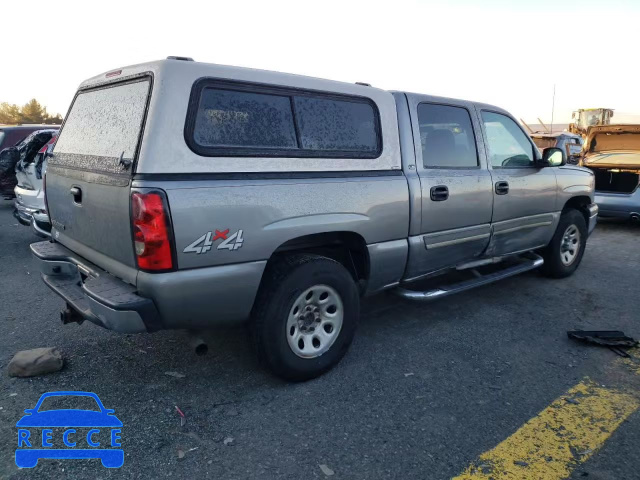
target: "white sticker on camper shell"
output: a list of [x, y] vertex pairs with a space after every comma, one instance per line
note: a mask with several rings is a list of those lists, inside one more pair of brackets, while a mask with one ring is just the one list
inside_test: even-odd
[[216, 229], [216, 230], [207, 232], [185, 248], [182, 253], [191, 253], [202, 254], [210, 251], [217, 240], [224, 240], [217, 246], [217, 250], [225, 250], [234, 251], [242, 247], [243, 243], [243, 232], [241, 229], [229, 236], [229, 228], [222, 231]]

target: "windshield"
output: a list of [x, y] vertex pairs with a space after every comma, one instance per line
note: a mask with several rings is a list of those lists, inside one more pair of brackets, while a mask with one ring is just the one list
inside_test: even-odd
[[603, 114], [602, 110], [590, 110], [581, 112], [580, 112], [579, 116], [579, 120], [578, 122], [580, 127], [586, 128], [592, 126], [603, 124], [602, 119], [602, 114]]

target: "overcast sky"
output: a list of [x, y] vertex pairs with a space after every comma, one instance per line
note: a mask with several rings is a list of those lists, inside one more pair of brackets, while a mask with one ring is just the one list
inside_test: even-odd
[[283, 71], [350, 82], [363, 81], [385, 89], [403, 90], [476, 100], [499, 105], [525, 121], [535, 123], [538, 116], [548, 123], [551, 117], [553, 87], [556, 83], [555, 123], [568, 123], [572, 109], [591, 107], [616, 108], [616, 120], [623, 120], [632, 113], [640, 124], [639, 64], [636, 49], [639, 43], [640, 0], [558, 0], [422, 1], [388, 0], [384, 2], [339, 0], [306, 1], [162, 1], [108, 0], [104, 2], [31, 0], [26, 2], [3, 2], [1, 9], [3, 41], [0, 101], [22, 104], [34, 97], [47, 106], [50, 113], [65, 113], [78, 84], [86, 78], [113, 68], [176, 55], [190, 56], [199, 61]]

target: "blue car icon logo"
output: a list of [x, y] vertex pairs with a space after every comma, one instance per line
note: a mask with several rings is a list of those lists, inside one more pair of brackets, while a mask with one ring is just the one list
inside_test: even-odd
[[[120, 439], [122, 423], [114, 414], [114, 410], [105, 408], [97, 395], [91, 392], [74, 391], [47, 392], [40, 397], [34, 408], [25, 410], [26, 415], [17, 422], [18, 434], [18, 447], [15, 452], [15, 464], [21, 468], [34, 468], [40, 459], [100, 459], [105, 468], [120, 468], [124, 462], [124, 453], [121, 447]], [[72, 408], [43, 409], [43, 401], [48, 404], [65, 403], [81, 403], [84, 409]]]

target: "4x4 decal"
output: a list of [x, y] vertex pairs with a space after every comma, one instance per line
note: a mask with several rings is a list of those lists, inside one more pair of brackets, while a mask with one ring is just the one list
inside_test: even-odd
[[200, 254], [205, 253], [211, 250], [215, 241], [220, 239], [224, 240], [217, 247], [218, 250], [227, 250], [234, 251], [242, 247], [243, 243], [242, 228], [228, 237], [230, 229], [228, 228], [222, 231], [218, 230], [207, 232], [185, 248], [182, 253], [193, 253]]

